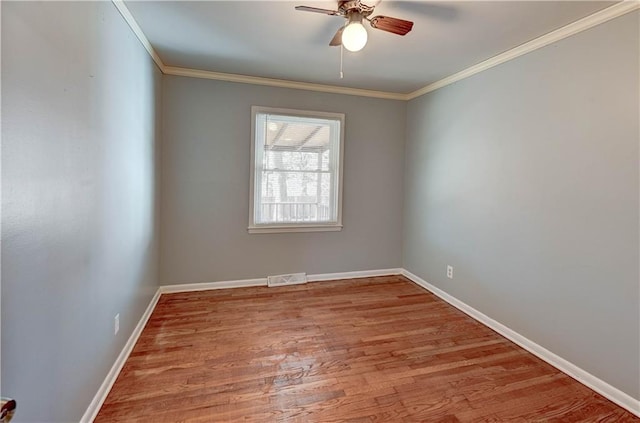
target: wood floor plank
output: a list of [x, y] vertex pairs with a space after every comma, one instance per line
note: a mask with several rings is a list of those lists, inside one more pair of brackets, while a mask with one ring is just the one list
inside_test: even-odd
[[640, 422], [637, 418], [399, 275], [274, 288], [261, 287], [168, 294], [162, 295], [152, 315], [94, 422], [355, 422]]

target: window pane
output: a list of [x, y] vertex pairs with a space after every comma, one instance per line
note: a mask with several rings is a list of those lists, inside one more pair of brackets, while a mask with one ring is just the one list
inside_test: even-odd
[[331, 190], [330, 185], [330, 175], [326, 173], [288, 172], [280, 172], [266, 171], [263, 176], [261, 210], [261, 223], [290, 222], [330, 221], [333, 215], [329, 211]]
[[315, 153], [295, 151], [273, 150], [265, 150], [263, 166], [265, 170], [297, 170], [302, 171], [306, 170], [311, 171], [315, 171], [319, 169], [319, 154]]

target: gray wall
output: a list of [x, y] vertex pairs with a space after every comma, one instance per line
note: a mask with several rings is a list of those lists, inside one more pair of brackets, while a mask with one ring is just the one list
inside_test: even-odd
[[[162, 215], [161, 222], [161, 284], [175, 284], [253, 278], [292, 272], [323, 273], [400, 267], [401, 256], [405, 102], [170, 76], [163, 79]], [[270, 234], [248, 234], [250, 158], [250, 108], [254, 105], [346, 113], [343, 217], [344, 229], [340, 232]]]
[[[81, 417], [157, 287], [158, 233], [162, 239], [162, 284], [250, 278], [295, 271], [317, 273], [404, 267], [633, 396], [639, 397], [638, 178], [638, 13], [625, 16], [408, 103], [176, 77], [162, 77], [111, 3], [2, 3], [2, 375], [2, 394], [19, 399], [17, 421], [76, 421]], [[346, 112], [344, 227], [343, 232], [248, 235], [250, 105]], [[158, 166], [162, 164], [162, 219], [159, 223]], [[113, 336], [113, 316], [121, 313], [121, 333]], [[455, 265], [455, 280], [445, 279], [445, 265]], [[160, 124], [165, 132], [161, 164], [159, 154]]]
[[[484, 313], [634, 397], [640, 398], [639, 339], [639, 163], [638, 12], [634, 12], [409, 102], [407, 113], [407, 128], [404, 229], [404, 267]], [[446, 279], [446, 264], [454, 265], [454, 280]]]
[[[159, 149], [160, 97], [160, 73], [111, 2], [34, 3], [2, 1], [2, 135], [2, 394], [18, 399], [16, 422], [62, 422], [79, 421], [157, 288], [157, 157]], [[119, 311], [122, 324], [118, 336], [113, 335], [113, 318]]]

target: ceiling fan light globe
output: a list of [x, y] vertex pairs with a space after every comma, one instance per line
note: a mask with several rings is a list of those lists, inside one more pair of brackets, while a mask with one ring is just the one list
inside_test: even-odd
[[344, 30], [342, 34], [342, 43], [344, 47], [348, 50], [352, 52], [356, 52], [361, 50], [365, 46], [367, 42], [368, 36], [367, 32], [363, 24], [359, 22], [352, 22], [347, 25]]

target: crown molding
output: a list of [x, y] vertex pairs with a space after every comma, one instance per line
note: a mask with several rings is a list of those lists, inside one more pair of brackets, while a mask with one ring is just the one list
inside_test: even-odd
[[353, 88], [346, 87], [285, 80], [217, 72], [185, 68], [169, 66], [165, 66], [164, 74], [207, 79], [267, 86], [332, 93], [397, 100], [407, 100], [406, 94]]
[[621, 2], [560, 28], [500, 54], [426, 86], [420, 89], [406, 95], [407, 100], [413, 99], [466, 78], [551, 44], [608, 21], [640, 8], [640, 0], [625, 0]]
[[123, 0], [112, 0], [112, 2], [163, 74], [233, 82], [278, 87], [332, 93], [405, 101], [407, 98], [407, 94], [353, 88], [294, 81], [225, 73], [194, 69], [170, 66], [165, 65], [125, 4]]
[[616, 4], [530, 41], [428, 85], [411, 93], [398, 93], [345, 87], [269, 78], [176, 67], [165, 65], [122, 0], [111, 0], [163, 74], [268, 86], [340, 94], [386, 99], [407, 101], [444, 87], [526, 54], [633, 11], [640, 9], [640, 0], [624, 0]]
[[165, 66], [161, 59], [155, 50], [131, 13], [125, 4], [123, 0], [112, 0], [112, 2], [124, 19], [149, 54], [160, 70], [161, 72], [165, 73]]

